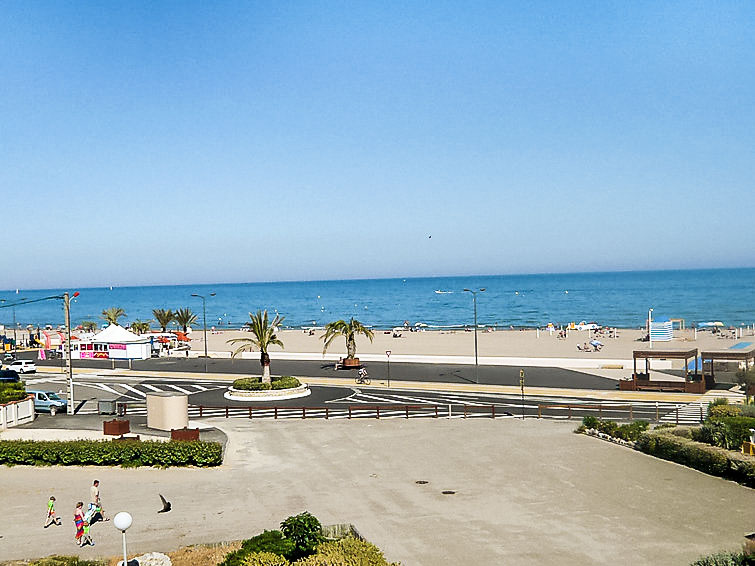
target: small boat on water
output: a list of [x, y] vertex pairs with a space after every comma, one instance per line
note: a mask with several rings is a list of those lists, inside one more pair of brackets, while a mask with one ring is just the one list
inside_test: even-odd
[[448, 294], [453, 293], [453, 291], [449, 291], [435, 290], [434, 292], [437, 294]]

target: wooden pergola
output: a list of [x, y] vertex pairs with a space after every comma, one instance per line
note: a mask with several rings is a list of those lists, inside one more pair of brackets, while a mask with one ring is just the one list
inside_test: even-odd
[[706, 375], [704, 370], [706, 362], [710, 362], [710, 377], [714, 378], [714, 361], [733, 362], [744, 362], [748, 368], [751, 362], [755, 366], [755, 346], [748, 349], [736, 349], [716, 350], [702, 351], [701, 355], [703, 375]]
[[[678, 391], [701, 394], [705, 392], [705, 381], [698, 379], [692, 380], [687, 368], [689, 360], [695, 359], [695, 370], [694, 377], [698, 378], [700, 374], [698, 366], [698, 350], [695, 348], [687, 350], [673, 350], [651, 349], [637, 350], [633, 351], [633, 363], [634, 369], [631, 381], [623, 380], [619, 382], [619, 390], [645, 390]], [[679, 359], [684, 360], [684, 381], [660, 380], [650, 380], [650, 359]], [[637, 374], [637, 359], [645, 359], [645, 374]]]
[[694, 376], [698, 377], [700, 374], [698, 366], [698, 350], [696, 348], [688, 350], [667, 350], [653, 349], [637, 350], [633, 351], [634, 377], [637, 377], [637, 359], [645, 359], [645, 371], [646, 379], [649, 379], [650, 372], [649, 359], [684, 359], [685, 381], [689, 377], [688, 360], [695, 359], [695, 369]]

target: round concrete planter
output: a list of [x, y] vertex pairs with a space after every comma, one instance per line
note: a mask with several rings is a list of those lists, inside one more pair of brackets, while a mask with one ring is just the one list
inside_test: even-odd
[[307, 384], [303, 384], [298, 387], [287, 389], [254, 391], [246, 390], [239, 390], [232, 387], [229, 387], [227, 392], [224, 393], [224, 397], [229, 400], [238, 401], [250, 401], [254, 402], [263, 401], [275, 401], [306, 397], [312, 393]]

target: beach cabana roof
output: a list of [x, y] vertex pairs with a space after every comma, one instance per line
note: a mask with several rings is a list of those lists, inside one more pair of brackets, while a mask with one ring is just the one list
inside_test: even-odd
[[116, 324], [111, 324], [92, 337], [91, 341], [97, 343], [127, 343], [144, 342], [146, 339], [131, 332]]

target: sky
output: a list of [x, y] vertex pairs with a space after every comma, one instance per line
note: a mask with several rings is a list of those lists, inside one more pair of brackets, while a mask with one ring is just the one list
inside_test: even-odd
[[82, 2], [9, 0], [0, 4], [0, 206], [4, 239], [0, 289], [559, 272], [755, 266], [752, 222], [755, 205], [755, 12], [749, 2], [441, 2]]

